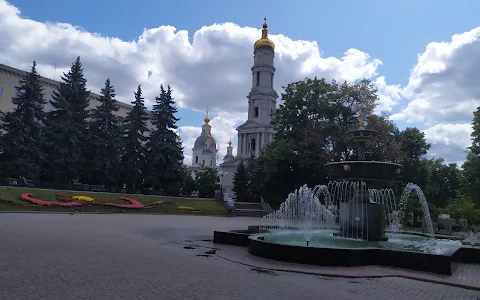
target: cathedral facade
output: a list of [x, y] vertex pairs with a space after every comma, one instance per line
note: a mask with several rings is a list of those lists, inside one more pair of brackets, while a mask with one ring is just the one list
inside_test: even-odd
[[257, 158], [262, 150], [269, 142], [273, 141], [275, 132], [271, 123], [271, 115], [276, 111], [278, 94], [274, 89], [274, 79], [275, 69], [274, 65], [275, 47], [274, 43], [268, 38], [268, 28], [265, 17], [265, 23], [263, 24], [262, 37], [254, 43], [254, 63], [251, 69], [252, 73], [252, 88], [247, 96], [248, 102], [248, 120], [237, 128], [238, 135], [237, 150], [237, 155], [235, 158], [232, 153], [231, 140], [229, 143], [224, 161], [219, 167], [221, 174], [227, 174], [222, 176], [222, 185], [225, 193], [229, 196], [234, 197], [233, 189], [233, 177], [241, 160], [248, 159], [252, 154]]

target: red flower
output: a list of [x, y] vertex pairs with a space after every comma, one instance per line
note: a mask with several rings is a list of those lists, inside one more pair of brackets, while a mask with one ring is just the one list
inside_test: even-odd
[[47, 206], [58, 206], [69, 207], [76, 206], [80, 206], [83, 204], [80, 202], [75, 201], [67, 202], [45, 201], [31, 197], [34, 195], [30, 193], [24, 193], [20, 195], [20, 198], [25, 201], [31, 202], [38, 205]]
[[145, 206], [140, 202], [134, 199], [124, 197], [120, 197], [121, 200], [124, 200], [130, 202], [130, 204], [120, 204], [105, 202], [102, 204], [106, 205], [123, 208], [132, 208], [136, 209], [141, 208], [145, 208]]

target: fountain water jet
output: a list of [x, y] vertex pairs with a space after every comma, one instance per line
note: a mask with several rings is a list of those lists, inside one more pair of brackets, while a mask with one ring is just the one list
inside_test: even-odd
[[433, 238], [434, 232], [429, 209], [428, 204], [421, 188], [417, 185], [412, 183], [408, 183], [400, 199], [400, 213], [398, 216], [401, 222], [404, 218], [404, 212], [406, 208], [408, 199], [413, 191], [416, 195], [422, 207], [423, 213], [423, 217], [425, 221], [427, 228], [428, 232]]

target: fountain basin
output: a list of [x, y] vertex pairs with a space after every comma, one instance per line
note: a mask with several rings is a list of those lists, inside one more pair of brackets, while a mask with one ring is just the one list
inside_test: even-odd
[[[444, 249], [441, 254], [437, 253], [418, 252], [394, 249], [373, 247], [372, 243], [383, 243], [381, 242], [370, 242], [346, 239], [342, 238], [344, 244], [329, 245], [325, 244], [317, 245], [314, 238], [310, 242], [310, 246], [269, 241], [269, 236], [263, 235], [253, 235], [249, 237], [248, 253], [264, 258], [295, 263], [326, 266], [342, 266], [346, 267], [372, 265], [380, 265], [415, 270], [447, 275], [451, 275], [457, 266], [452, 257], [461, 247], [449, 247]], [[360, 243], [370, 243], [363, 245]]]
[[367, 181], [372, 180], [385, 181], [389, 181], [393, 180], [397, 173], [401, 171], [402, 165], [394, 163], [373, 161], [344, 161], [340, 162], [336, 162], [324, 164], [333, 180], [359, 180], [359, 179]]
[[[272, 242], [264, 239], [269, 234], [259, 233], [261, 226], [251, 226], [247, 231], [215, 231], [213, 243], [247, 247], [249, 253], [264, 258], [296, 263], [329, 266], [353, 266], [380, 265], [428, 272], [446, 275], [452, 275], [459, 263], [480, 263], [480, 248], [460, 246], [461, 240], [456, 240], [452, 247], [444, 247], [452, 244], [453, 240], [447, 240], [445, 236], [439, 235], [435, 245], [446, 248], [444, 250], [435, 252], [424, 248], [423, 252], [419, 252], [423, 247], [418, 247], [415, 252], [415, 243], [424, 242], [429, 236], [416, 232], [401, 232], [393, 234], [387, 233], [390, 238], [388, 243], [397, 244], [398, 237], [408, 244], [402, 247], [393, 247], [375, 248], [373, 245], [385, 242], [370, 242], [343, 238], [343, 244], [338, 243], [332, 247], [331, 245], [317, 243], [314, 236], [308, 248], [304, 239], [300, 236], [301, 232], [295, 233], [299, 239], [297, 244], [291, 240]], [[323, 230], [329, 234], [337, 230]], [[291, 231], [299, 229], [292, 226]]]

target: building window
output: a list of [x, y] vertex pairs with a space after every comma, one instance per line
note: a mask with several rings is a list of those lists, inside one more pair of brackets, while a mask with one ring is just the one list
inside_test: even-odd
[[202, 160], [202, 164], [204, 167], [205, 164], [205, 160]]
[[254, 109], [254, 117], [257, 118], [258, 118], [259, 114], [259, 109], [260, 108], [256, 107]]
[[212, 168], [213, 164], [213, 161], [211, 161], [210, 165]]
[[0, 98], [3, 94], [3, 89], [4, 88], [0, 87]]
[[205, 130], [202, 130], [202, 134], [205, 134]]
[[273, 108], [271, 108], [271, 110], [270, 114], [274, 113], [273, 112]]
[[198, 156], [196, 156], [195, 159], [195, 163], [198, 164]]
[[258, 70], [256, 77], [256, 82], [257, 80], [256, 86], [259, 86], [260, 80], [260, 73]]

